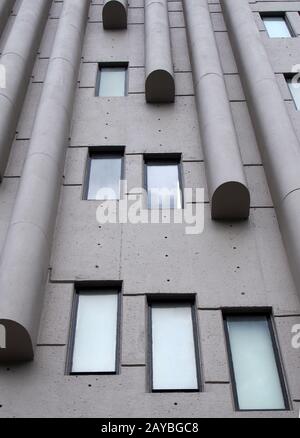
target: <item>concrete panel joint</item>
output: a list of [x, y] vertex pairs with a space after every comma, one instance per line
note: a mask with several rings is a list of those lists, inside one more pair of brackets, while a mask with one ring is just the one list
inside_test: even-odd
[[167, 0], [145, 0], [145, 62], [146, 70], [145, 87], [146, 99], [148, 103], [173, 103], [175, 99], [175, 86], [172, 55], [171, 48], [170, 33], [168, 11]]
[[186, 23], [189, 48], [193, 72], [194, 84], [200, 129], [200, 134], [202, 140], [208, 189], [211, 202], [211, 214], [213, 219], [220, 220], [241, 220], [249, 218], [250, 204], [250, 196], [245, 176], [237, 137], [225, 84], [224, 77], [213, 29], [207, 0], [183, 0], [184, 12]]
[[127, 29], [128, 4], [128, 0], [105, 0], [104, 3], [102, 15], [104, 29]]

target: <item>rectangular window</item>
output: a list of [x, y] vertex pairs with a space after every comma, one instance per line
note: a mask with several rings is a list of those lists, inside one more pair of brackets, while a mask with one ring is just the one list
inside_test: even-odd
[[121, 185], [123, 165], [123, 152], [109, 153], [90, 152], [89, 159], [87, 164], [85, 196], [85, 199], [90, 200], [119, 200], [121, 196]]
[[290, 77], [286, 77], [286, 80], [292, 97], [296, 107], [299, 112], [300, 110], [300, 85], [298, 81], [293, 81], [293, 78], [289, 76]]
[[114, 290], [83, 290], [76, 293], [76, 323], [74, 331], [73, 349], [71, 369], [71, 374], [89, 374], [116, 373], [117, 369], [117, 352], [119, 300], [119, 292]]
[[225, 317], [225, 323], [228, 342], [228, 347], [231, 359], [232, 377], [236, 399], [237, 410], [283, 410], [288, 409], [288, 405], [278, 353], [271, 321], [269, 316], [261, 315], [234, 315]]
[[98, 73], [96, 91], [96, 96], [103, 97], [110, 97], [125, 96], [127, 92], [127, 85], [126, 87], [128, 66], [123, 64], [124, 65], [99, 65]]
[[146, 159], [146, 171], [148, 202], [148, 208], [153, 209], [181, 209], [183, 204], [181, 184], [181, 176], [179, 160], [165, 160], [165, 161]]
[[293, 36], [291, 29], [289, 25], [285, 16], [267, 16], [265, 15], [261, 17], [263, 21], [269, 37], [272, 38], [289, 38]]
[[151, 385], [153, 391], [199, 391], [197, 359], [197, 346], [195, 337], [196, 327], [196, 317], [194, 313], [194, 306], [189, 303], [158, 303], [150, 303], [151, 321], [151, 332], [152, 380]]

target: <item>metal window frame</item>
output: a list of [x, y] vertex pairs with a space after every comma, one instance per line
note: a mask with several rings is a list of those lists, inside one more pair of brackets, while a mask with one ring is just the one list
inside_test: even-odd
[[[257, 309], [253, 310], [237, 309], [239, 310], [223, 310], [223, 322], [229, 366], [235, 410], [239, 412], [286, 412], [291, 410], [291, 403], [286, 379], [280, 349], [273, 317], [271, 311], [266, 309], [258, 310]], [[239, 403], [236, 379], [235, 378], [234, 364], [233, 360], [227, 318], [236, 316], [245, 317], [265, 317], [268, 324], [269, 332], [273, 348], [273, 351], [276, 364], [285, 406], [285, 409], [240, 409]]]
[[[99, 62], [97, 65], [96, 85], [95, 86], [95, 97], [102, 98], [108, 98], [106, 99], [117, 97], [127, 97], [129, 92], [129, 62]], [[104, 68], [124, 68], [125, 70], [124, 95], [118, 96], [101, 96], [100, 94], [101, 74], [101, 70]]]
[[[91, 163], [94, 155], [98, 155], [100, 157], [97, 159], [106, 158], [121, 158], [121, 171], [120, 182], [125, 179], [125, 146], [115, 146], [105, 147], [101, 146], [95, 147], [88, 147], [85, 170], [84, 181], [82, 193], [82, 200], [87, 201], [95, 202], [100, 202], [105, 200], [97, 199], [88, 199], [88, 195], [90, 183], [91, 169]], [[122, 191], [122, 187], [120, 184], [120, 195], [119, 199], [110, 200], [118, 202], [123, 198], [124, 194]], [[106, 200], [109, 201], [109, 199]]]
[[[299, 109], [298, 107], [295, 99], [289, 86], [289, 82], [293, 79], [293, 77], [297, 76], [297, 73], [294, 73], [290, 72], [288, 73], [283, 73], [283, 76], [285, 80], [291, 99], [292, 100], [296, 111], [299, 112], [300, 110], [300, 106], [299, 104]], [[299, 85], [300, 87], [300, 84]]]
[[148, 210], [152, 210], [151, 203], [149, 198], [148, 181], [148, 166], [162, 166], [173, 165], [173, 166], [177, 165], [178, 169], [178, 177], [180, 193], [181, 205], [181, 209], [175, 208], [166, 209], [162, 208], [153, 210], [158, 210], [162, 211], [166, 210], [169, 211], [184, 210], [184, 176], [182, 158], [182, 153], [156, 153], [152, 154], [148, 154], [144, 154], [144, 189], [147, 194], [146, 205]]
[[[69, 332], [69, 338], [67, 352], [65, 374], [70, 376], [91, 375], [119, 375], [121, 370], [121, 332], [122, 310], [122, 283], [117, 281], [112, 281], [110, 282], [81, 282], [74, 285], [73, 299], [72, 304]], [[79, 295], [93, 291], [98, 294], [105, 293], [114, 293], [118, 295], [117, 324], [116, 341], [115, 364], [115, 371], [77, 372], [72, 371], [75, 340], [79, 300]]]
[[[200, 348], [199, 339], [199, 328], [196, 301], [196, 296], [187, 294], [181, 295], [160, 294], [158, 295], [147, 295], [147, 330], [148, 334], [147, 339], [148, 346], [147, 350], [148, 376], [147, 381], [148, 379], [147, 385], [150, 393], [198, 393], [203, 391]], [[152, 310], [153, 306], [158, 304], [163, 304], [168, 305], [171, 307], [177, 304], [185, 305], [191, 307], [191, 315], [192, 319], [194, 343], [196, 367], [197, 379], [197, 388], [193, 389], [153, 389], [153, 348], [152, 325]]]

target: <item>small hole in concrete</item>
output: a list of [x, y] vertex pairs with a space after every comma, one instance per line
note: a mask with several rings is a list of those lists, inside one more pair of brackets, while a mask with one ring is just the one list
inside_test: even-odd
[[99, 269], [99, 265], [96, 265], [95, 268], [98, 269]]
[[89, 383], [88, 387], [92, 387], [91, 383], [90, 385]]
[[237, 269], [240, 269], [240, 266], [237, 266]]
[[167, 279], [167, 282], [170, 282], [170, 279]]
[[10, 368], [5, 369], [8, 371], [10, 371]]
[[4, 405], [0, 405], [0, 408], [4, 407], [2, 406]]
[[167, 253], [165, 256], [167, 259], [169, 257]]
[[177, 406], [179, 404], [176, 402], [175, 401], [174, 406]]

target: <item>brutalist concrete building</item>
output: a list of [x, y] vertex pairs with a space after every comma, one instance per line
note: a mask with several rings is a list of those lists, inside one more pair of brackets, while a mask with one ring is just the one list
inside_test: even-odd
[[298, 417], [300, 406], [300, 54], [300, 1], [194, 0], [0, 0], [1, 59], [0, 64], [0, 242], [0, 417]]

